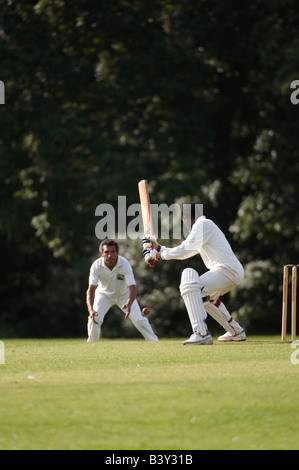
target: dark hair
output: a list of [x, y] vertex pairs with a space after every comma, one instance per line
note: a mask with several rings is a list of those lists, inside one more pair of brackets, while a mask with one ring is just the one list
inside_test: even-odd
[[118, 254], [119, 250], [119, 248], [118, 243], [111, 239], [106, 239], [102, 241], [99, 247], [99, 252], [102, 253], [103, 251], [103, 247], [106, 246], [114, 246]]
[[181, 216], [190, 219], [194, 220], [198, 217], [196, 209], [197, 205], [195, 202], [186, 202], [188, 203], [184, 203], [181, 208]]

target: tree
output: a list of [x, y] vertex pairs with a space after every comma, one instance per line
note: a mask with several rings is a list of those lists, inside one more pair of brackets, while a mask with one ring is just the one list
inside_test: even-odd
[[[9, 335], [77, 335], [85, 332], [85, 292], [89, 266], [97, 251], [95, 208], [102, 203], [117, 205], [118, 195], [126, 195], [128, 205], [138, 202], [137, 182], [146, 177], [150, 182], [153, 202], [170, 204], [192, 199], [204, 203], [204, 210], [224, 231], [246, 267], [247, 281], [230, 299], [231, 306], [248, 325], [248, 330], [278, 328], [281, 264], [296, 258], [298, 152], [296, 132], [298, 121], [297, 107], [290, 103], [290, 84], [299, 74], [296, 57], [298, 13], [295, 0], [253, 1], [245, 5], [238, 2], [159, 0], [142, 2], [81, 0], [71, 5], [66, 0], [42, 1], [23, 4], [1, 2], [0, 36], [1, 78], [6, 87], [6, 105], [1, 107], [0, 168], [1, 213], [0, 238], [2, 247], [0, 288], [2, 304], [0, 327]], [[153, 321], [161, 334], [187, 334], [188, 322], [177, 288], [184, 263], [174, 262], [159, 265], [151, 278], [141, 257], [140, 243], [128, 241], [120, 245], [134, 264], [137, 275], [141, 303], [153, 303]], [[192, 259], [190, 264], [202, 272], [206, 269], [199, 259]], [[10, 327], [11, 314], [19, 316], [18, 324]], [[166, 244], [177, 244], [178, 240], [165, 240]], [[70, 326], [70, 315], [75, 319]]]

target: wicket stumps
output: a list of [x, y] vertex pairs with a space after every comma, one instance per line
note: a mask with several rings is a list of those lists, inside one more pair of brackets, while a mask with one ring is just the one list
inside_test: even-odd
[[282, 323], [281, 340], [286, 341], [287, 320], [288, 300], [288, 286], [289, 272], [289, 268], [292, 268], [292, 279], [291, 312], [291, 337], [292, 341], [296, 341], [296, 324], [297, 302], [297, 269], [299, 265], [288, 264], [284, 266], [283, 273], [283, 293], [282, 316]]

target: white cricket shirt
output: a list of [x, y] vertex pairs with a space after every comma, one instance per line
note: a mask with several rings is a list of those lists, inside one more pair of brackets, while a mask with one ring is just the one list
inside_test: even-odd
[[244, 271], [241, 264], [234, 254], [230, 245], [222, 231], [217, 226], [213, 221], [202, 216], [195, 222], [189, 235], [179, 246], [172, 248], [161, 247], [161, 258], [165, 260], [176, 259], [186, 259], [199, 253], [206, 267], [212, 271], [219, 271], [231, 280], [237, 285], [244, 279]]
[[128, 293], [128, 286], [134, 285], [136, 284], [132, 268], [129, 262], [123, 256], [118, 256], [117, 262], [114, 268], [111, 270], [104, 264], [104, 260], [101, 256], [92, 264], [89, 277], [89, 285], [97, 285], [97, 293], [104, 293], [111, 298], [116, 299]]

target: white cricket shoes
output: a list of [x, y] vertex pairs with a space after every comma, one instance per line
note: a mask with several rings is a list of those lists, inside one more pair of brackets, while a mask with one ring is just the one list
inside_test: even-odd
[[243, 331], [235, 335], [233, 335], [229, 332], [228, 332], [223, 335], [219, 337], [218, 336], [218, 341], [225, 342], [230, 342], [234, 341], [237, 342], [246, 341], [246, 335], [244, 331], [243, 329]]
[[213, 339], [211, 335], [209, 334], [203, 336], [196, 333], [193, 333], [188, 340], [184, 341], [183, 345], [206, 345], [213, 344]]

